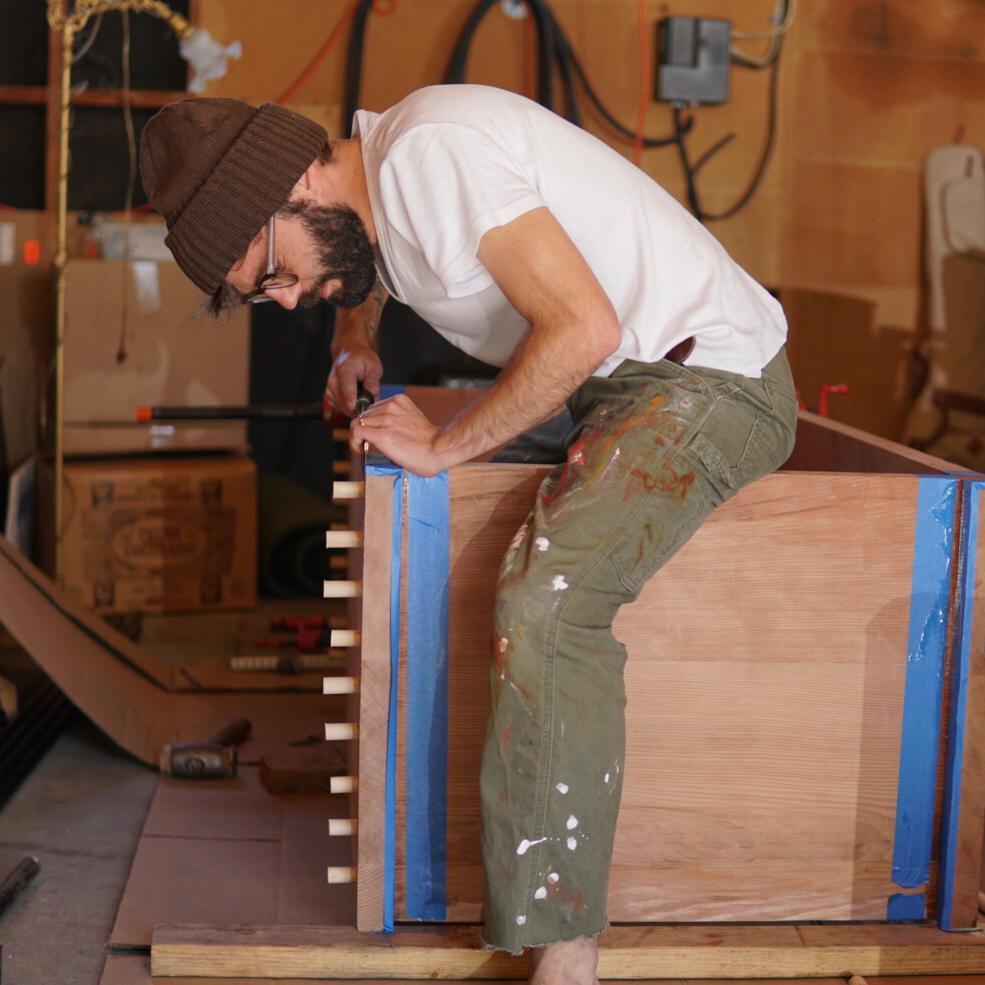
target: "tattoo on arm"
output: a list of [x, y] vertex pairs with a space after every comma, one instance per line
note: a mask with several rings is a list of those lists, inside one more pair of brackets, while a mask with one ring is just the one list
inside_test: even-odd
[[379, 325], [382, 312], [389, 295], [378, 276], [364, 305], [366, 309], [366, 330], [367, 336], [373, 349], [378, 351], [378, 345]]
[[378, 352], [379, 325], [382, 312], [389, 294], [378, 277], [367, 299], [356, 308], [339, 311], [343, 332], [339, 342], [339, 347], [344, 346], [344, 339], [350, 331], [355, 331], [358, 337], [374, 350]]

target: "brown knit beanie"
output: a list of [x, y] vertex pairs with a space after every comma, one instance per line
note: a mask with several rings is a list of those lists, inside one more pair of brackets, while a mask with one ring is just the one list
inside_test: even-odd
[[320, 125], [281, 106], [268, 103], [256, 108], [236, 99], [202, 98], [179, 101], [166, 106], [145, 125], [141, 142], [141, 178], [150, 203], [165, 219], [169, 231], [165, 241], [183, 272], [205, 293], [212, 294], [272, 214], [287, 202], [292, 188], [325, 145], [327, 134]]

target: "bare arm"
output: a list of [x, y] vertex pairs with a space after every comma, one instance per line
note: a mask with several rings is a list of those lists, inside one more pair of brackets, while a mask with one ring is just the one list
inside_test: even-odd
[[369, 295], [357, 308], [337, 309], [335, 330], [332, 344], [333, 366], [326, 385], [326, 397], [330, 404], [348, 414], [353, 412], [358, 386], [361, 382], [376, 399], [379, 395], [379, 386], [383, 368], [378, 356], [378, 342], [379, 324], [383, 308], [389, 296], [378, 277]]
[[612, 304], [579, 251], [547, 208], [539, 208], [487, 233], [480, 242], [478, 255], [514, 307], [530, 322], [531, 330], [493, 385], [441, 430], [431, 425], [406, 397], [396, 397], [373, 408], [363, 424], [353, 428], [353, 443], [367, 439], [396, 462], [423, 474], [432, 474], [494, 448], [549, 416], [619, 345], [622, 333]]

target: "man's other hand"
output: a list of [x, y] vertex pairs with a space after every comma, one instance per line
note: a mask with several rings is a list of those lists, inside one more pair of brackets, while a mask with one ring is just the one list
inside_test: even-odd
[[361, 418], [352, 420], [350, 446], [355, 453], [362, 453], [363, 442], [367, 442], [396, 464], [424, 477], [435, 475], [457, 462], [438, 452], [437, 439], [441, 432], [404, 393], [374, 404]]
[[379, 397], [383, 367], [380, 358], [373, 349], [365, 346], [354, 346], [340, 351], [334, 362], [326, 384], [325, 397], [330, 407], [351, 417], [354, 411], [360, 382], [376, 401]]

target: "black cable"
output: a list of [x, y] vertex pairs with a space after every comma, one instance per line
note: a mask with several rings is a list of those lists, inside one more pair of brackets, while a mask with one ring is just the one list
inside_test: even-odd
[[[537, 66], [538, 70], [537, 101], [548, 109], [554, 110], [554, 69], [557, 57], [553, 15], [543, 0], [524, 0], [530, 15], [534, 18], [537, 30], [538, 50]], [[459, 84], [465, 81], [467, 59], [474, 37], [483, 19], [497, 0], [479, 0], [463, 26], [455, 45], [443, 81], [447, 84]]]
[[691, 211], [699, 221], [704, 222], [704, 213], [701, 206], [697, 186], [695, 180], [695, 168], [690, 164], [685, 138], [694, 121], [689, 117], [687, 121], [682, 120], [681, 104], [675, 103], [672, 108], [675, 132], [674, 140], [677, 146], [682, 169], [685, 178], [686, 196]]
[[717, 141], [702, 154], [692, 165], [692, 172], [695, 176], [709, 160], [731, 142], [736, 136], [735, 132], [730, 132]]
[[[591, 84], [584, 68], [559, 22], [555, 19], [555, 30], [558, 44], [559, 58], [569, 61], [591, 102], [606, 123], [619, 134], [629, 140], [635, 141], [637, 137], [636, 132], [620, 123], [605, 106]], [[659, 138], [644, 136], [642, 143], [647, 148], [668, 146], [677, 142], [677, 133], [673, 135]], [[692, 122], [688, 122], [686, 129], [690, 129]]]
[[373, 5], [373, 0], [361, 0], [353, 19], [348, 42], [346, 59], [342, 124], [348, 129], [350, 137], [353, 117], [359, 107], [367, 21]]
[[675, 139], [685, 179], [687, 201], [692, 212], [700, 222], [721, 221], [732, 217], [747, 205], [757, 191], [765, 174], [775, 144], [776, 130], [778, 79], [779, 71], [779, 50], [769, 66], [771, 73], [768, 85], [768, 118], [765, 144], [755, 171], [745, 189], [736, 201], [726, 209], [717, 213], [706, 212], [702, 207], [696, 181], [697, 172], [716, 154], [734, 138], [735, 134], [728, 134], [715, 143], [692, 164], [689, 158], [685, 138], [693, 123], [692, 118], [682, 119], [681, 105], [675, 104], [673, 108], [675, 128]]
[[778, 78], [779, 74], [780, 54], [779, 48], [775, 57], [770, 64], [770, 77], [768, 85], [768, 118], [766, 139], [758, 165], [745, 190], [734, 204], [720, 213], [706, 213], [704, 218], [709, 221], [721, 221], [732, 217], [748, 204], [757, 191], [765, 174], [775, 144], [776, 130]]
[[[577, 125], [582, 126], [575, 81], [580, 83], [593, 106], [608, 126], [625, 139], [634, 141], [638, 138], [635, 131], [623, 125], [605, 106], [591, 84], [584, 68], [562, 26], [545, 0], [524, 0], [537, 21], [538, 35], [539, 102], [553, 110], [553, 89], [549, 90], [551, 101], [544, 101], [544, 74], [554, 75], [552, 62], [556, 61], [564, 86], [568, 112], [566, 117]], [[460, 83], [464, 81], [467, 55], [480, 22], [495, 0], [479, 0], [466, 22], [458, 38], [444, 78], [444, 83]], [[668, 146], [677, 142], [679, 136], [675, 134], [667, 137], [643, 136], [642, 145], [647, 148]], [[543, 30], [549, 28], [550, 38], [545, 40]]]
[[[558, 56], [558, 66], [565, 95], [565, 117], [576, 126], [583, 129], [583, 124], [575, 80], [570, 59]], [[552, 25], [552, 30], [554, 37], [555, 45], [559, 47], [558, 32], [558, 26], [555, 20]]]

